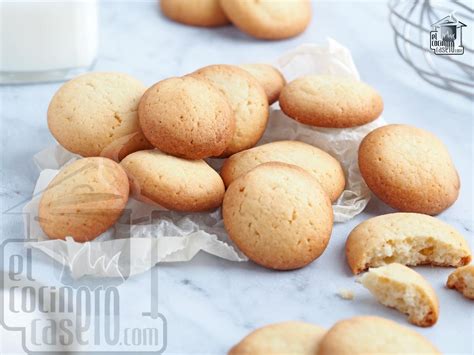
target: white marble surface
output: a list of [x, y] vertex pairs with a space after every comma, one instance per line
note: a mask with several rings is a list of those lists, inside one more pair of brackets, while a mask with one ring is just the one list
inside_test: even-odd
[[[398, 56], [393, 41], [393, 32], [388, 22], [388, 9], [385, 1], [318, 1], [314, 6], [314, 18], [308, 30], [298, 38], [277, 42], [262, 42], [251, 39], [232, 27], [209, 30], [188, 27], [170, 22], [160, 15], [155, 1], [142, 2], [108, 2], [101, 5], [101, 43], [99, 57], [94, 70], [125, 71], [150, 84], [169, 76], [181, 75], [208, 64], [271, 61], [285, 51], [302, 43], [319, 42], [330, 36], [349, 47], [363, 79], [378, 89], [385, 99], [384, 118], [390, 122], [408, 123], [431, 130], [448, 145], [462, 180], [462, 192], [456, 204], [439, 216], [462, 231], [473, 248], [473, 173], [473, 104], [468, 100], [432, 87], [421, 79]], [[328, 327], [338, 320], [355, 315], [375, 314], [390, 318], [410, 327], [403, 315], [379, 305], [354, 280], [344, 261], [343, 248], [347, 234], [358, 222], [376, 214], [391, 212], [383, 203], [373, 198], [363, 215], [347, 223], [335, 225], [329, 248], [316, 262], [301, 270], [290, 272], [272, 272], [248, 263], [232, 263], [201, 254], [191, 262], [183, 264], [169, 264], [157, 266], [158, 294], [155, 298], [160, 312], [166, 317], [168, 325], [167, 353], [195, 354], [200, 353], [222, 354], [243, 336], [256, 327], [276, 321], [295, 319], [310, 321]], [[46, 110], [51, 97], [60, 83], [38, 85], [0, 87], [1, 145], [1, 211], [30, 197], [37, 175], [31, 156], [54, 142], [46, 126]], [[422, 267], [417, 269], [432, 283], [440, 298], [441, 312], [438, 324], [430, 329], [415, 328], [447, 354], [474, 354], [474, 306], [457, 293], [443, 288], [450, 269]], [[135, 317], [147, 309], [150, 296], [150, 272], [119, 284], [120, 297], [129, 310], [121, 316], [121, 322], [127, 324], [127, 317]], [[41, 254], [35, 254], [34, 267], [39, 282], [61, 285], [49, 259]], [[19, 216], [1, 215], [1, 239], [20, 238], [24, 235]], [[351, 289], [357, 294], [354, 301], [343, 301], [336, 294], [342, 289]], [[114, 283], [106, 280], [68, 280], [73, 285], [85, 284], [94, 285]], [[321, 283], [323, 277], [333, 281]], [[16, 253], [25, 253], [19, 247]]]

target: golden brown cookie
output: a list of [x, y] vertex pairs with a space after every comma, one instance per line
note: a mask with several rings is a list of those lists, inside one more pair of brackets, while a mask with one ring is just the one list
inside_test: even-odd
[[282, 163], [272, 162], [260, 165], [237, 179], [230, 185], [225, 193], [222, 212], [225, 226], [230, 238], [247, 257], [256, 263], [271, 269], [284, 270], [300, 268], [310, 263], [321, 255], [327, 246], [331, 234], [333, 223], [333, 213], [329, 199], [314, 177], [299, 167]]
[[399, 263], [394, 263], [376, 268], [370, 268], [368, 272], [363, 275], [359, 278], [359, 282], [371, 292], [381, 304], [394, 308], [408, 315], [410, 322], [416, 325], [424, 327], [431, 326], [437, 322], [439, 314], [439, 303], [435, 292], [429, 283], [417, 272]]
[[252, 147], [256, 144], [263, 134], [268, 120], [269, 110], [267, 98], [263, 89], [256, 79], [246, 71], [235, 66], [227, 65], [212, 65], [203, 68], [193, 73], [191, 77], [204, 78], [208, 80], [225, 95], [231, 106], [234, 113], [236, 126], [234, 134], [230, 143], [221, 156], [228, 156], [235, 153]]
[[201, 159], [222, 154], [231, 141], [235, 127], [235, 122], [232, 110], [225, 96], [208, 81], [194, 77], [187, 76], [180, 78], [172, 78], [161, 81], [147, 90], [139, 104], [139, 118], [142, 129], [148, 140], [157, 148], [164, 152], [180, 157], [190, 159]]
[[322, 327], [308, 323], [296, 321], [285, 322], [268, 325], [255, 330], [244, 338], [229, 351], [228, 355], [279, 355], [283, 354], [288, 355], [313, 355], [317, 354], [319, 344], [326, 331]]
[[94, 239], [108, 229], [117, 221], [125, 207], [128, 200], [129, 186], [127, 175], [120, 165], [109, 159], [100, 157], [92, 157], [80, 159], [64, 167], [49, 184], [41, 198], [39, 208], [39, 222], [45, 234], [51, 239], [64, 239], [69, 236], [73, 237], [75, 241], [84, 242]]
[[401, 211], [423, 213], [433, 215], [438, 214], [453, 204], [457, 199], [460, 188], [460, 182], [458, 174], [445, 145], [435, 136], [429, 132], [412, 126], [396, 124], [384, 126], [376, 129], [367, 135], [363, 140], [359, 148], [359, 165], [362, 176], [373, 193], [390, 206]]
[[336, 201], [344, 189], [345, 185], [345, 180], [344, 173], [339, 162], [329, 154], [311, 145], [302, 142], [294, 141], [278, 141], [256, 147], [234, 154], [226, 160], [220, 172], [226, 186], [229, 186], [231, 182], [260, 164], [273, 161], [296, 165], [304, 169], [315, 177], [332, 202]]
[[467, 298], [474, 300], [474, 265], [467, 265], [463, 267], [460, 267], [450, 274], [447, 283], [447, 288], [455, 289], [463, 294]]
[[381, 96], [371, 87], [363, 82], [348, 78], [336, 76], [318, 75], [312, 75], [299, 78], [290, 82], [282, 89], [279, 100], [281, 108], [285, 114], [297, 121], [312, 126], [334, 128], [343, 128], [364, 125], [378, 118], [383, 110], [383, 102]]
[[232, 23], [242, 31], [254, 37], [261, 39], [274, 40], [287, 38], [295, 36], [303, 32], [310, 22], [312, 13], [310, 0], [261, 0], [257, 1], [239, 0], [220, 0], [221, 6]]
[[58, 142], [69, 151], [86, 157], [97, 156], [106, 156], [115, 160], [119, 160], [134, 151], [151, 148], [140, 130], [137, 114], [138, 104], [146, 89], [142, 83], [126, 74], [119, 73], [97, 72], [82, 75], [63, 84], [51, 100], [48, 110], [48, 125], [51, 132]]
[[268, 101], [270, 105], [277, 101], [279, 97], [281, 91], [286, 84], [286, 80], [284, 78], [282, 74], [279, 70], [272, 66], [267, 64], [243, 64], [239, 66], [249, 72], [253, 76], [254, 76], [263, 88], [267, 96]]
[[143, 202], [157, 204], [171, 210], [193, 212], [210, 210], [219, 207], [223, 200], [225, 188], [223, 182], [218, 173], [214, 170], [203, 160], [188, 160], [168, 155], [157, 150], [144, 150], [129, 155], [120, 163], [130, 178], [133, 196]]
[[230, 22], [221, 7], [218, 0], [160, 0], [160, 7], [163, 14], [172, 20], [178, 22], [188, 25], [206, 27], [213, 27], [225, 25]]
[[380, 355], [384, 354], [399, 355], [405, 355], [410, 354], [415, 355], [428, 355], [441, 354], [428, 340], [418, 333], [397, 323], [387, 319], [371, 316], [360, 316], [337, 322], [326, 334], [321, 341], [317, 355]]
[[468, 244], [462, 235], [451, 226], [431, 216], [414, 213], [392, 213], [371, 218], [361, 223], [352, 230], [346, 242], [346, 255], [349, 266], [354, 274], [360, 273], [370, 267], [376, 267], [395, 262], [411, 266], [427, 264], [441, 266], [462, 266], [468, 264], [471, 260], [471, 252]]

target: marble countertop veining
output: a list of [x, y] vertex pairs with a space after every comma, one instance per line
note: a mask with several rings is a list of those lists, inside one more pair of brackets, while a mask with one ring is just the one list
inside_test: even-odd
[[[284, 52], [302, 43], [321, 42], [327, 37], [332, 37], [350, 49], [362, 78], [380, 91], [385, 101], [384, 117], [388, 122], [407, 123], [428, 129], [440, 137], [448, 146], [463, 182], [461, 194], [456, 204], [439, 216], [463, 232], [473, 249], [473, 102], [428, 85], [398, 56], [393, 40], [393, 32], [389, 24], [387, 3], [383, 1], [319, 1], [314, 4], [314, 18], [308, 30], [300, 37], [278, 42], [261, 42], [248, 37], [231, 26], [215, 29], [205, 29], [183, 26], [169, 21], [160, 14], [155, 1], [101, 2], [101, 42], [98, 59], [94, 70], [127, 72], [149, 84], [170, 76], [185, 74], [207, 64], [272, 61]], [[426, 329], [411, 327], [403, 315], [380, 305], [357, 283], [346, 265], [343, 252], [346, 236], [357, 223], [371, 216], [393, 211], [375, 198], [369, 204], [365, 212], [347, 223], [335, 225], [328, 250], [316, 261], [304, 269], [290, 272], [273, 272], [249, 263], [234, 263], [201, 254], [189, 263], [162, 264], [157, 267], [158, 291], [156, 298], [159, 310], [167, 319], [167, 354], [222, 354], [251, 330], [266, 323], [296, 319], [314, 322], [326, 327], [341, 319], [360, 314], [376, 314], [393, 319], [424, 334], [446, 354], [474, 354], [474, 307], [457, 293], [443, 288], [450, 269], [423, 267], [417, 268], [432, 284], [439, 296], [441, 305], [440, 318], [436, 326]], [[50, 98], [61, 83], [0, 87], [1, 177], [0, 195], [2, 211], [30, 197], [38, 174], [32, 162], [33, 154], [55, 143], [46, 126], [46, 111]], [[118, 286], [121, 299], [128, 306], [128, 313], [121, 315], [121, 322], [127, 323], [127, 316], [139, 313], [150, 297], [150, 272], [132, 278]], [[49, 258], [39, 253], [34, 253], [36, 275], [43, 275], [39, 281], [48, 284], [59, 283]], [[23, 237], [23, 227], [17, 215], [3, 215], [1, 221], [2, 239]], [[341, 300], [336, 294], [345, 288], [355, 292], [355, 300]], [[91, 280], [90, 285], [108, 283], [104, 280]], [[26, 252], [19, 247], [17, 253]]]

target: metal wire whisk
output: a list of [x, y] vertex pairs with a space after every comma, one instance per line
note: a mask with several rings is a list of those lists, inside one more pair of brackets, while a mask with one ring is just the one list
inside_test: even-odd
[[406, 62], [425, 80], [435, 86], [461, 95], [470, 99], [474, 99], [474, 51], [472, 47], [472, 40], [469, 36], [469, 32], [464, 28], [462, 43], [464, 50], [464, 55], [436, 55], [430, 48], [430, 32], [433, 31], [432, 24], [453, 13], [456, 18], [470, 26], [474, 26], [474, 10], [469, 2], [455, 1], [436, 2], [429, 0], [420, 1], [414, 0], [391, 0], [389, 4], [390, 14], [390, 23], [394, 31], [396, 48], [402, 59]]

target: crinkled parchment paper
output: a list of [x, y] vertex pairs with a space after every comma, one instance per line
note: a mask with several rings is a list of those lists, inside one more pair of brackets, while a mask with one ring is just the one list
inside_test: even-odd
[[[64, 240], [49, 240], [43, 233], [37, 220], [39, 203], [42, 192], [57, 173], [61, 167], [79, 157], [58, 146], [43, 150], [34, 156], [34, 160], [41, 172], [37, 182], [32, 200], [24, 207], [25, 223], [25, 232], [32, 238], [38, 240], [27, 243], [31, 247], [39, 249], [63, 265], [69, 268], [74, 279], [88, 274], [103, 277], [126, 277], [143, 272], [160, 262], [189, 261], [201, 250], [219, 257], [233, 261], [244, 261], [248, 259], [236, 249], [226, 235], [219, 209], [213, 212], [189, 214], [178, 213], [152, 207], [132, 199], [128, 203], [126, 212], [120, 222], [93, 241], [85, 243], [77, 243], [71, 237]], [[323, 129], [302, 125], [284, 115], [276, 103], [272, 109], [268, 127], [261, 143], [287, 139], [303, 141], [318, 147], [330, 153], [342, 163], [347, 179], [346, 189], [334, 205], [335, 221], [343, 223], [363, 211], [370, 198], [370, 193], [359, 172], [357, 161], [357, 151], [360, 141], [368, 132], [385, 123], [381, 118], [367, 125], [351, 129]], [[351, 57], [350, 51], [330, 38], [325, 45], [307, 44], [285, 53], [275, 64], [283, 71], [287, 81], [308, 74], [325, 74], [347, 76], [359, 79], [359, 75]], [[209, 163], [218, 169], [223, 162], [213, 158]]]

